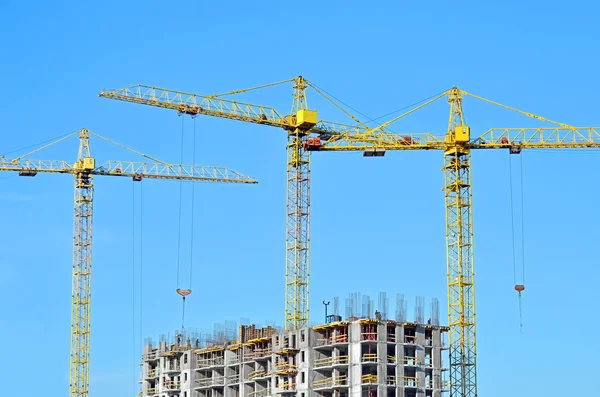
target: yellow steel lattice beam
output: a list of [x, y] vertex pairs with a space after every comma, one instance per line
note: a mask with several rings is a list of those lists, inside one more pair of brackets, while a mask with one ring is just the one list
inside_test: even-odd
[[[574, 129], [566, 128], [492, 128], [480, 135], [468, 141], [465, 146], [471, 149], [508, 149], [515, 147], [526, 149], [565, 149], [596, 148], [600, 147], [600, 127], [579, 127]], [[445, 141], [445, 136], [440, 136], [427, 133], [408, 133], [404, 134], [382, 133], [360, 133], [358, 134], [341, 134], [332, 136], [326, 140], [321, 140], [320, 145], [312, 150], [319, 151], [361, 151], [366, 149], [377, 148], [389, 150], [446, 150], [448, 145]]]
[[[198, 166], [171, 164], [119, 161], [111, 160], [87, 172], [91, 175], [98, 175], [128, 177], [138, 177], [154, 179], [182, 180], [202, 182], [244, 183], [257, 184], [257, 180], [246, 176], [224, 167]], [[0, 171], [16, 171], [23, 174], [48, 173], [62, 173], [73, 174], [77, 173], [76, 164], [61, 160], [48, 160], [8, 159], [0, 157]]]
[[[278, 127], [292, 131], [295, 127], [295, 113], [288, 115], [283, 114], [270, 107], [251, 104], [237, 101], [221, 99], [216, 96], [204, 96], [196, 94], [142, 85], [137, 85], [121, 89], [102, 91], [99, 96], [105, 98], [174, 110], [180, 113], [192, 116], [204, 115]], [[366, 127], [330, 122], [321, 120], [310, 129], [310, 133], [323, 134], [358, 133], [368, 131]]]

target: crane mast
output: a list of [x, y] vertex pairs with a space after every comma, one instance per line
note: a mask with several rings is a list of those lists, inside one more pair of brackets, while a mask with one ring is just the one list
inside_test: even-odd
[[458, 89], [454, 88], [448, 94], [450, 109], [448, 132], [446, 137], [447, 147], [444, 153], [444, 172], [445, 180], [444, 191], [446, 211], [446, 231], [448, 302], [450, 361], [450, 372], [451, 396], [473, 397], [477, 395], [476, 385], [475, 304], [474, 289], [473, 235], [472, 227], [470, 150], [466, 145], [469, 140], [469, 127], [465, 125], [462, 110], [462, 96]]
[[70, 397], [84, 397], [88, 396], [89, 381], [90, 325], [91, 278], [92, 270], [92, 234], [93, 178], [90, 173], [94, 168], [94, 160], [91, 156], [89, 145], [89, 132], [83, 128], [79, 134], [80, 142], [78, 158], [75, 164], [74, 223], [72, 279], [72, 313], [71, 326]]
[[285, 326], [286, 330], [308, 326], [309, 310], [309, 255], [310, 233], [309, 225], [310, 207], [310, 153], [305, 150], [303, 143], [308, 133], [307, 129], [297, 123], [308, 107], [305, 92], [308, 85], [301, 76], [295, 79], [294, 87], [294, 98], [290, 117], [294, 118], [296, 127], [288, 131], [287, 158], [286, 243], [286, 288], [285, 311]]

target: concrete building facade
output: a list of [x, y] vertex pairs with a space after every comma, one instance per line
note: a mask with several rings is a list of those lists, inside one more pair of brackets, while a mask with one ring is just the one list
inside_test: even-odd
[[145, 345], [142, 362], [141, 396], [146, 397], [399, 397], [441, 397], [447, 389], [446, 372], [442, 358], [446, 349], [444, 334], [449, 328], [430, 324], [402, 323], [372, 319], [356, 319], [352, 321], [338, 321], [313, 327], [291, 331], [260, 333], [244, 337], [241, 326], [239, 339], [216, 346], [199, 347], [189, 340], [168, 344], [164, 341], [155, 346], [151, 344]]

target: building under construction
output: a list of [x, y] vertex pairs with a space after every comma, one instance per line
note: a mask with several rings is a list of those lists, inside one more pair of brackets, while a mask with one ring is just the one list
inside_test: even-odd
[[142, 396], [167, 397], [265, 397], [269, 396], [326, 397], [441, 397], [447, 387], [443, 357], [446, 347], [444, 335], [448, 328], [440, 325], [436, 300], [433, 305], [431, 318], [424, 319], [421, 299], [415, 307], [415, 320], [404, 320], [405, 309], [397, 309], [395, 318], [389, 320], [386, 312], [377, 310], [372, 314], [373, 305], [368, 298], [359, 317], [354, 309], [361, 298], [355, 295], [350, 297], [345, 319], [334, 310], [334, 315], [327, 316], [325, 323], [302, 329], [287, 331], [272, 327], [258, 328], [254, 325], [241, 325], [236, 332], [222, 333], [208, 341], [188, 332], [178, 334], [171, 340], [163, 339], [156, 345], [149, 343], [145, 345], [142, 360]]

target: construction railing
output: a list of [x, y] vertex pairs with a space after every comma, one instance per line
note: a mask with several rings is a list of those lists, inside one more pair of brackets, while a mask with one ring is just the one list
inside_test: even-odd
[[154, 378], [158, 376], [159, 375], [159, 371], [156, 369], [150, 369], [149, 371], [148, 369], [147, 377], [150, 378]]
[[204, 368], [214, 366], [222, 366], [224, 365], [224, 361], [223, 357], [218, 357], [214, 358], [207, 358], [203, 359], [199, 358], [197, 360], [196, 368]]
[[201, 378], [195, 379], [196, 387], [207, 387], [211, 385], [212, 379], [213, 378], [210, 377], [206, 378]]
[[163, 388], [169, 390], [179, 390], [181, 387], [181, 382], [171, 381], [164, 381], [163, 384]]
[[331, 343], [347, 343], [348, 341], [348, 334], [335, 334], [337, 335], [333, 335], [330, 339], [331, 339]]
[[290, 380], [291, 381], [283, 382], [279, 383], [277, 386], [277, 392], [281, 393], [284, 392], [291, 391], [295, 391], [296, 389], [296, 383]]
[[169, 346], [169, 351], [159, 352], [159, 357], [176, 357], [180, 355], [181, 355], [182, 352], [179, 350], [179, 346], [174, 344], [173, 344]]
[[268, 388], [264, 388], [262, 389], [253, 391], [248, 393], [249, 396], [256, 397], [265, 397], [269, 396], [269, 390]]
[[377, 339], [377, 331], [371, 332], [365, 331], [367, 332], [361, 332], [361, 341], [376, 341]]
[[376, 341], [377, 339], [377, 323], [375, 323], [369, 321], [369, 322], [365, 323], [361, 323], [361, 341]]
[[242, 356], [241, 357], [241, 361], [239, 362], [245, 362], [252, 361], [254, 360], [254, 356], [252, 352], [244, 352]]
[[377, 384], [377, 375], [373, 374], [364, 374], [366, 375], [362, 375], [361, 382], [362, 380], [362, 384]]
[[143, 355], [143, 360], [157, 360], [159, 357], [159, 352], [157, 351], [153, 351], [149, 353]]
[[387, 339], [388, 342], [395, 343], [396, 341], [396, 339], [395, 328], [388, 328]]
[[220, 375], [218, 376], [214, 376], [212, 380], [212, 385], [224, 385], [225, 381], [225, 376]]
[[395, 364], [396, 360], [396, 356], [388, 355], [387, 358], [387, 363], [390, 364]]
[[158, 393], [157, 389], [155, 388], [148, 388], [147, 390], [147, 394], [148, 396], [152, 396]]
[[271, 348], [267, 348], [263, 349], [256, 349], [247, 355], [249, 359], [250, 358], [254, 358], [254, 359], [267, 356], [272, 354], [273, 353], [273, 349]]
[[416, 377], [403, 376], [401, 379], [402, 381], [403, 386], [408, 387], [417, 387], [417, 381]]
[[377, 362], [378, 358], [376, 353], [367, 353], [362, 355], [361, 360], [363, 362]]
[[264, 377], [270, 375], [267, 371], [263, 369], [259, 369], [259, 370], [252, 371], [249, 375], [249, 379], [252, 379], [260, 377]]
[[168, 363], [165, 367], [163, 371], [166, 372], [173, 372], [180, 371], [181, 369], [179, 362], [180, 361], [173, 361], [175, 362]]
[[405, 335], [404, 338], [404, 343], [407, 344], [416, 344], [416, 336], [412, 335]]
[[198, 387], [203, 387], [217, 385], [224, 385], [225, 381], [225, 377], [223, 376], [215, 376], [217, 377], [196, 379], [196, 383]]
[[348, 341], [348, 335], [346, 334], [340, 334], [338, 335], [334, 335], [330, 337], [326, 338], [317, 339], [316, 344], [319, 346], [334, 344], [339, 343], [347, 343]]
[[281, 346], [276, 346], [276, 351], [281, 352], [291, 351], [298, 350], [297, 346], [292, 345], [292, 341], [288, 338], [285, 338], [282, 343]]
[[275, 371], [278, 373], [294, 373], [298, 372], [298, 369], [296, 365], [290, 364], [286, 362], [280, 362], [275, 365]]
[[442, 387], [442, 391], [446, 391], [445, 392], [449, 391], [451, 386], [451, 383], [448, 379], [447, 381], [443, 381], [441, 385]]
[[394, 376], [387, 376], [386, 379], [386, 385], [391, 386], [395, 386], [396, 384], [396, 377]]
[[402, 364], [408, 366], [417, 366], [418, 364], [417, 358], [416, 357], [404, 356], [401, 361]]
[[314, 361], [314, 367], [332, 366], [335, 365], [347, 365], [349, 361], [348, 362], [349, 359], [347, 355], [342, 356], [328, 357], [327, 357], [319, 359]]
[[234, 374], [226, 377], [226, 379], [228, 383], [239, 383], [240, 381], [240, 375], [238, 374]]
[[338, 386], [347, 386], [348, 384], [348, 379], [346, 375], [341, 375], [343, 376], [331, 377], [317, 380], [313, 381], [312, 386], [313, 384], [313, 388], [328, 388]]

